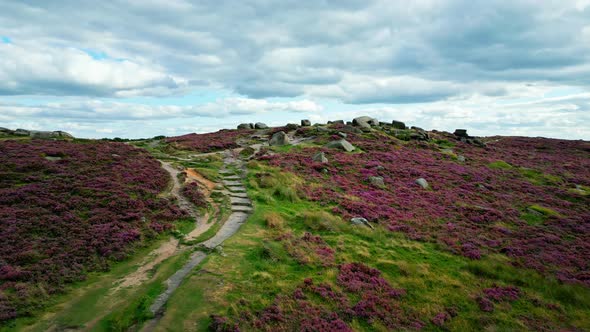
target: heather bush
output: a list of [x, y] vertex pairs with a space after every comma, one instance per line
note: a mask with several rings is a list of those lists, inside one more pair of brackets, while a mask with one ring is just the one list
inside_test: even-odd
[[207, 207], [207, 201], [203, 193], [196, 182], [189, 182], [184, 185], [182, 189], [182, 193], [190, 202], [199, 207]]
[[181, 136], [165, 138], [165, 141], [171, 146], [175, 148], [194, 151], [204, 153], [217, 151], [221, 150], [238, 148], [240, 146], [237, 143], [238, 139], [246, 137], [250, 135], [255, 131], [251, 130], [228, 130], [224, 129], [213, 133], [198, 134], [194, 133]]
[[[66, 284], [84, 279], [87, 272], [107, 270], [112, 260], [122, 260], [130, 254], [135, 246], [163, 231], [172, 227], [172, 222], [186, 215], [171, 202], [157, 197], [158, 193], [166, 187], [170, 179], [159, 163], [145, 152], [122, 143], [94, 142], [77, 143], [62, 141], [0, 141], [0, 257], [0, 319], [7, 319], [28, 314], [40, 307], [47, 298], [64, 290]], [[46, 156], [58, 156], [62, 159], [47, 159]]]
[[[402, 144], [396, 139], [377, 132], [366, 134], [348, 133], [347, 140], [364, 152], [348, 153], [317, 147], [294, 149], [280, 153], [258, 156], [258, 160], [305, 179], [305, 183], [297, 184], [299, 196], [320, 204], [346, 220], [355, 217], [363, 217], [391, 231], [404, 233], [411, 239], [438, 243], [449, 251], [476, 260], [491, 253], [502, 253], [510, 257], [515, 265], [532, 268], [540, 272], [554, 274], [560, 281], [590, 284], [586, 271], [590, 270], [590, 241], [586, 240], [590, 232], [590, 197], [572, 189], [590, 186], [590, 153], [585, 142], [534, 138], [502, 137], [490, 141], [485, 149], [458, 141], [453, 142], [453, 153], [465, 156], [467, 162], [459, 163], [436, 144], [412, 141]], [[322, 150], [331, 162], [317, 166], [310, 157]], [[385, 188], [372, 187], [365, 179], [373, 176], [383, 177]], [[426, 178], [432, 190], [423, 190], [414, 182], [418, 178]], [[315, 139], [318, 143], [329, 134]]]

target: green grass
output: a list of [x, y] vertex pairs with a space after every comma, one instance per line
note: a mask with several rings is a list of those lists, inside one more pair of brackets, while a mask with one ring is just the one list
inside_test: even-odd
[[[415, 312], [427, 324], [424, 331], [441, 330], [429, 322], [429, 318], [451, 306], [456, 308], [460, 313], [444, 327], [449, 330], [468, 331], [491, 330], [503, 331], [528, 329], [526, 322], [530, 320], [543, 323], [553, 329], [572, 328], [584, 329], [590, 327], [590, 290], [581, 286], [565, 285], [532, 271], [511, 266], [508, 258], [502, 255], [492, 255], [476, 261], [448, 253], [435, 244], [408, 240], [402, 234], [393, 233], [378, 227], [374, 230], [352, 226], [327, 212], [325, 208], [299, 198], [295, 200], [275, 194], [277, 186], [293, 187], [300, 180], [256, 163], [249, 163], [248, 191], [256, 201], [254, 213], [236, 235], [224, 242], [224, 256], [213, 252], [202, 265], [202, 270], [194, 272], [170, 299], [167, 311], [156, 330], [187, 330], [206, 331], [211, 313], [237, 318], [242, 312], [254, 313], [271, 304], [277, 295], [288, 295], [309, 276], [316, 282], [326, 282], [338, 289], [336, 278], [338, 271], [336, 266], [326, 267], [315, 264], [302, 265], [293, 257], [283, 242], [277, 239], [278, 235], [291, 231], [297, 238], [307, 231], [320, 236], [336, 251], [335, 264], [350, 262], [361, 262], [382, 271], [384, 276], [393, 286], [406, 289], [407, 294], [402, 301], [402, 310]], [[488, 313], [480, 311], [475, 299], [483, 289], [495, 285], [515, 285], [523, 291], [522, 298], [510, 304], [496, 304], [494, 312]], [[360, 320], [348, 322], [357, 330], [379, 330], [379, 325]], [[275, 227], [276, 222], [269, 222], [269, 216], [280, 220], [280, 227]], [[558, 309], [549, 309], [552, 304]]]
[[[109, 331], [116, 330], [116, 326], [125, 326], [126, 322], [136, 322], [146, 318], [144, 309], [139, 310], [149, 302], [149, 298], [159, 291], [164, 280], [174, 273], [179, 265], [183, 264], [186, 255], [180, 255], [174, 256], [162, 262], [150, 272], [151, 279], [140, 287], [135, 287], [113, 291], [116, 282], [136, 270], [148, 254], [168, 240], [170, 236], [165, 234], [148, 246], [138, 249], [129, 259], [113, 264], [109, 272], [95, 272], [89, 273], [85, 281], [69, 285], [64, 294], [54, 297], [43, 312], [39, 312], [33, 317], [22, 317], [5, 326], [0, 326], [0, 331], [46, 331], [52, 329], [81, 328], [91, 323], [93, 331]], [[125, 313], [125, 318], [117, 316], [117, 312]]]
[[513, 167], [513, 166], [506, 162], [501, 160], [493, 162], [489, 164], [488, 163], [488, 167], [492, 169], [512, 169]]
[[549, 185], [554, 186], [563, 183], [561, 177], [549, 174], [546, 174], [537, 170], [528, 168], [519, 168], [519, 172], [532, 183], [538, 185]]

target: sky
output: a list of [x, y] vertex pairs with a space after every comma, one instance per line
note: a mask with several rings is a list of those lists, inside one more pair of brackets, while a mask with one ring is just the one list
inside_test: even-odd
[[419, 0], [414, 1], [372, 0], [242, 0], [191, 1], [183, 0], [67, 1], [0, 1], [0, 127], [67, 131], [81, 138], [121, 137], [130, 138], [177, 135], [235, 127], [241, 122], [263, 122], [272, 126], [309, 119], [316, 123], [367, 115], [386, 121], [397, 120], [426, 129], [448, 130], [465, 127], [472, 136], [502, 135], [538, 136], [590, 140], [590, 0], [525, 1]]

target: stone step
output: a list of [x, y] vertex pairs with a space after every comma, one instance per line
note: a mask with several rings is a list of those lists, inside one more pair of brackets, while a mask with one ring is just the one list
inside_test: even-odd
[[234, 175], [235, 173], [234, 171], [225, 169], [221, 169], [220, 171], [219, 169], [219, 174], [224, 175]]
[[251, 206], [252, 204], [252, 202], [247, 198], [231, 197], [230, 195], [230, 202], [232, 206], [234, 205]]
[[250, 212], [252, 211], [252, 207], [239, 205], [232, 205], [231, 207], [231, 211], [234, 212]]
[[223, 176], [223, 180], [230, 180], [228, 181], [235, 180], [242, 180], [242, 178], [240, 176], [236, 175], [226, 175], [228, 176]]
[[227, 189], [231, 192], [238, 193], [236, 192], [245, 193], [246, 191], [245, 187], [241, 186], [227, 186]]
[[224, 180], [223, 183], [226, 186], [241, 186], [244, 184], [240, 181]]
[[249, 198], [247, 194], [248, 193], [242, 192], [229, 192], [227, 195], [231, 197], [244, 198]]

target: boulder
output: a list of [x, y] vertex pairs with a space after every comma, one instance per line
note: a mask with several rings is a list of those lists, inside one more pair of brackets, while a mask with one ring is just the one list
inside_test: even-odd
[[458, 137], [465, 137], [465, 138], [469, 137], [466, 129], [456, 129], [453, 134]]
[[241, 130], [248, 129], [253, 129], [253, 128], [252, 124], [248, 123], [242, 123], [237, 126], [237, 129]]
[[270, 147], [271, 146], [279, 146], [286, 145], [290, 144], [290, 140], [286, 133], [282, 131], [279, 131], [272, 136], [269, 142]]
[[457, 157], [457, 161], [462, 162], [460, 163], [464, 163], [466, 160], [466, 159], [463, 155], [458, 155]]
[[358, 128], [350, 125], [346, 125], [341, 129], [343, 132], [354, 133], [358, 134], [363, 133], [361, 132], [363, 131]]
[[417, 127], [412, 127], [412, 131], [409, 136], [410, 139], [415, 140], [428, 140], [429, 138], [429, 136], [427, 132], [421, 128]]
[[358, 217], [353, 217], [355, 218], [351, 218], [350, 222], [354, 225], [360, 226], [364, 225], [372, 229], [373, 229], [373, 227], [368, 221], [366, 218]]
[[379, 187], [384, 187], [385, 185], [383, 177], [379, 176], [372, 176], [368, 178], [370, 179], [369, 180], [372, 185]]
[[328, 163], [328, 160], [326, 156], [325, 157], [325, 153], [320, 151], [313, 155], [312, 159], [314, 162], [327, 163]]
[[60, 131], [29, 131], [29, 136], [33, 138], [42, 139], [46, 139], [65, 138], [72, 138], [74, 137], [70, 134], [66, 132]]
[[420, 178], [416, 180], [415, 183], [419, 185], [423, 188], [425, 189], [429, 188], [429, 185], [427, 181], [423, 178]]
[[285, 127], [285, 129], [289, 131], [298, 129], [300, 127], [296, 124], [292, 123], [288, 123]]
[[328, 121], [328, 124], [339, 124], [343, 125], [345, 124], [343, 120], [336, 120], [334, 121]]
[[405, 123], [400, 121], [393, 120], [392, 123], [393, 128], [398, 129], [405, 129], [406, 127]]
[[348, 135], [346, 133], [342, 132], [338, 132], [337, 135], [343, 138], [347, 138]]
[[256, 129], [267, 129], [268, 127], [265, 123], [257, 122], [254, 127]]
[[11, 134], [13, 133], [13, 131], [7, 128], [1, 127], [0, 128], [0, 133]]
[[60, 138], [74, 138], [74, 136], [66, 132], [62, 131], [55, 131], [55, 133], [57, 133]]
[[311, 121], [307, 119], [303, 119], [302, 121], [301, 119], [301, 126], [304, 127], [311, 126]]
[[367, 116], [362, 116], [353, 119], [353, 125], [363, 128], [371, 128], [371, 126], [375, 126], [379, 125], [379, 121], [374, 118]]
[[353, 145], [344, 139], [340, 139], [342, 140], [333, 141], [326, 144], [325, 147], [330, 148], [339, 149], [344, 151], [349, 152], [353, 151], [355, 148]]

